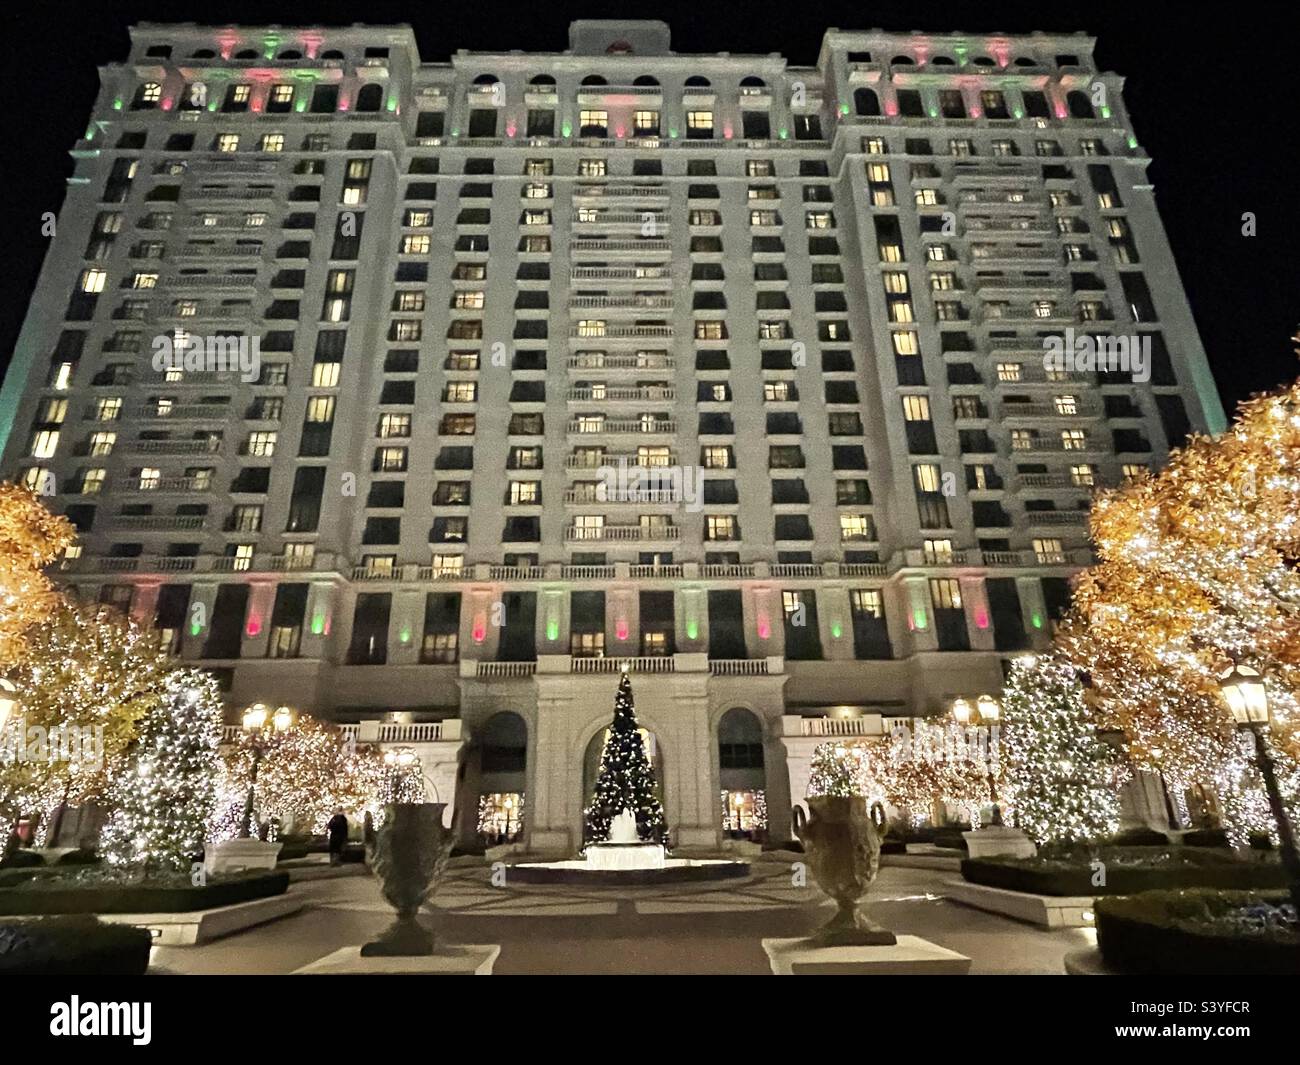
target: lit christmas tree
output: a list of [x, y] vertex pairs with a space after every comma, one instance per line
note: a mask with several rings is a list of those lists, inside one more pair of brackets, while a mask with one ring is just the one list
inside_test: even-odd
[[24, 634], [29, 627], [48, 618], [56, 606], [57, 594], [42, 569], [74, 542], [73, 529], [64, 517], [52, 515], [33, 493], [15, 484], [0, 483], [0, 667], [6, 667], [19, 658], [24, 646]]
[[222, 728], [222, 704], [218, 686], [211, 676], [198, 670], [176, 669], [164, 677], [162, 698], [139, 724], [138, 738], [122, 767], [115, 771], [108, 796], [116, 809], [104, 831], [101, 846], [109, 862], [140, 867], [147, 871], [189, 869], [194, 855], [202, 849], [207, 825], [217, 801], [218, 746]]
[[1004, 714], [1000, 748], [1018, 826], [1041, 846], [1051, 844], [1065, 845], [1097, 840], [1115, 834], [1119, 824], [1118, 787], [1125, 773], [1123, 756], [1098, 737], [1095, 719], [1085, 702], [1083, 689], [1073, 668], [1061, 658], [1049, 657], [1016, 659], [1003, 692]]
[[608, 840], [611, 820], [624, 810], [631, 810], [635, 816], [640, 840], [668, 845], [668, 831], [661, 803], [657, 795], [656, 782], [636, 720], [629, 675], [624, 671], [615, 700], [614, 717], [602, 756], [592, 800], [585, 812], [586, 826], [584, 846]]

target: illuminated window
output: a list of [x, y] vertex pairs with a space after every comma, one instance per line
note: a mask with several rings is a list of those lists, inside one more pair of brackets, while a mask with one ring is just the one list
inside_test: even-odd
[[228, 133], [217, 135], [215, 147], [216, 151], [221, 152], [232, 153], [238, 150], [240, 138], [238, 134]]
[[963, 604], [959, 581], [954, 578], [934, 578], [929, 581], [933, 603], [937, 609], [961, 609]]
[[284, 134], [264, 134], [261, 143], [261, 150], [265, 152], [281, 152], [284, 148], [285, 139]]
[[80, 288], [83, 293], [97, 294], [103, 291], [106, 280], [106, 270], [94, 268], [83, 271], [80, 281]]

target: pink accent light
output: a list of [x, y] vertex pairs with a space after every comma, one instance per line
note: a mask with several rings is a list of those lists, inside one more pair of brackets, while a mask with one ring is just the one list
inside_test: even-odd
[[766, 640], [770, 637], [771, 633], [770, 623], [765, 616], [759, 616], [757, 623], [757, 632], [760, 639]]
[[977, 609], [975, 613], [975, 621], [978, 628], [982, 630], [987, 629], [989, 625], [989, 617], [986, 611], [982, 609]]
[[626, 640], [629, 635], [629, 627], [627, 621], [621, 619], [616, 622], [616, 638], [621, 641]]
[[486, 636], [486, 619], [484, 615], [480, 614], [475, 617], [472, 632], [472, 638], [476, 643], [480, 643], [484, 641]]

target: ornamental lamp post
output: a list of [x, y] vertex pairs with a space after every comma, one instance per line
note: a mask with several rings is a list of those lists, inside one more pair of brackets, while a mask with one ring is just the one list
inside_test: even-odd
[[1300, 915], [1300, 855], [1297, 851], [1293, 830], [1279, 791], [1273, 762], [1264, 736], [1272, 714], [1263, 678], [1255, 669], [1237, 664], [1219, 680], [1220, 689], [1231, 711], [1239, 731], [1250, 731], [1254, 738], [1256, 764], [1263, 779], [1279, 837], [1282, 863], [1288, 879], [1291, 899], [1296, 911]]
[[258, 772], [262, 758], [273, 742], [276, 735], [285, 732], [292, 727], [295, 716], [294, 711], [287, 706], [282, 705], [272, 714], [264, 703], [256, 703], [249, 706], [242, 715], [242, 727], [253, 756], [249, 786], [240, 825], [240, 839], [252, 838], [252, 821]]

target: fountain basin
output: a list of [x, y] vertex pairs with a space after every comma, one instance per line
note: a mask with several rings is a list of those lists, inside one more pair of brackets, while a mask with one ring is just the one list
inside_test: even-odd
[[596, 886], [642, 886], [738, 879], [748, 876], [750, 871], [749, 863], [720, 859], [685, 859], [664, 857], [661, 866], [654, 868], [595, 868], [583, 859], [549, 862], [518, 863], [508, 868], [507, 882], [531, 884], [582, 884]]

